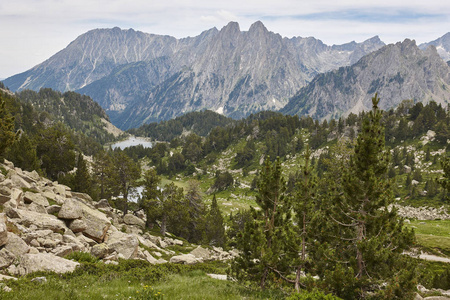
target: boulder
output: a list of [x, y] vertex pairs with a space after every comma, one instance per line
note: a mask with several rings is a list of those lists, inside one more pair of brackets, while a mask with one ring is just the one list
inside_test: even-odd
[[0, 281], [7, 280], [17, 280], [17, 278], [5, 275], [0, 274]]
[[102, 199], [96, 203], [95, 206], [98, 209], [107, 209], [111, 208], [111, 207], [107, 199]]
[[77, 202], [81, 209], [82, 220], [86, 223], [86, 230], [82, 233], [100, 243], [104, 240], [106, 233], [110, 227], [111, 223], [105, 214], [95, 209], [93, 209], [82, 203]]
[[123, 259], [132, 259], [136, 257], [138, 249], [139, 243], [138, 239], [133, 235], [126, 234], [118, 231], [110, 234], [107, 239], [106, 243], [110, 251], [116, 251], [119, 255], [123, 255]]
[[27, 206], [27, 210], [43, 214], [47, 214], [47, 212], [46, 208], [42, 205], [34, 203], [32, 203]]
[[41, 205], [45, 207], [50, 205], [47, 199], [42, 195], [38, 193], [34, 193], [30, 192], [27, 191], [23, 196], [23, 200], [25, 204], [35, 203]]
[[33, 272], [42, 271], [50, 271], [58, 273], [62, 273], [71, 272], [75, 270], [79, 263], [59, 257], [55, 255], [48, 253], [41, 253], [37, 254], [26, 254], [22, 256], [17, 267], [10, 270], [16, 275], [25, 275]]
[[8, 236], [8, 242], [5, 247], [5, 249], [6, 249], [16, 256], [20, 256], [28, 252], [30, 248], [25, 242], [24, 240], [15, 234], [9, 231]]
[[5, 245], [8, 241], [8, 233], [6, 223], [4, 219], [5, 218], [0, 218], [0, 246], [1, 246]]
[[53, 250], [52, 251], [53, 254], [60, 257], [64, 257], [74, 252], [75, 250], [69, 245], [65, 245], [58, 247]]
[[209, 250], [204, 248], [200, 246], [198, 246], [198, 247], [190, 252], [190, 254], [194, 255], [195, 257], [200, 259], [204, 261], [210, 260], [211, 258], [211, 254]]
[[94, 256], [100, 258], [100, 259], [104, 258], [109, 254], [110, 250], [107, 244], [103, 243], [101, 243], [93, 246], [90, 253]]
[[[30, 189], [31, 187], [30, 183], [29, 183], [20, 176], [14, 171], [14, 174], [12, 170], [8, 173], [8, 176], [11, 180], [13, 184], [13, 186], [17, 186], [15, 187]], [[12, 173], [11, 176], [10, 174], [11, 172]]]
[[76, 219], [71, 222], [69, 226], [70, 230], [71, 230], [75, 233], [82, 232], [86, 230], [87, 229], [87, 225], [86, 224], [83, 220], [79, 219]]
[[23, 198], [23, 191], [19, 189], [15, 188], [12, 188], [11, 191], [11, 201], [15, 206], [16, 207], [22, 202]]
[[74, 251], [84, 251], [86, 247], [85, 246], [82, 242], [75, 237], [70, 235], [66, 235], [66, 233], [63, 237], [63, 241], [66, 245], [70, 246], [73, 250]]
[[138, 226], [142, 228], [145, 228], [145, 222], [141, 219], [131, 214], [126, 214], [123, 218], [124, 223], [128, 225], [134, 225]]
[[92, 198], [87, 194], [85, 193], [72, 192], [74, 191], [71, 192], [72, 196], [72, 197], [77, 198], [84, 200], [88, 202], [93, 202]]
[[60, 209], [61, 211], [61, 206], [57, 205], [53, 205], [46, 207], [46, 210], [48, 214], [55, 214], [59, 213]]
[[69, 188], [63, 185], [58, 184], [53, 187], [53, 191], [54, 193], [63, 197], [66, 198], [66, 189], [67, 189]]
[[34, 225], [40, 229], [48, 229], [54, 232], [65, 232], [67, 228], [64, 222], [60, 220], [56, 217], [52, 215], [23, 210], [21, 209], [17, 209], [16, 212], [20, 220], [17, 222], [27, 227]]
[[58, 214], [58, 218], [65, 219], [77, 219], [81, 218], [82, 214], [80, 209], [79, 202], [71, 199], [69, 197], [64, 203], [61, 207], [61, 208]]
[[53, 233], [53, 231], [48, 229], [44, 229], [46, 230], [38, 230], [30, 232], [24, 235], [23, 238], [24, 241], [29, 244], [33, 241], [31, 240], [36, 240], [39, 238], [44, 238], [48, 236]]
[[13, 263], [16, 258], [16, 256], [8, 250], [4, 248], [3, 247], [0, 251], [0, 269], [5, 268], [9, 266]]
[[172, 263], [189, 264], [187, 265], [194, 264], [200, 262], [194, 255], [190, 254], [181, 254], [183, 255], [179, 255], [171, 257], [169, 262]]

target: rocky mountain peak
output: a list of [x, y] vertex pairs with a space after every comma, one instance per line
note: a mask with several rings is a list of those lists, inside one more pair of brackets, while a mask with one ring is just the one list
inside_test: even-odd
[[317, 118], [333, 118], [370, 109], [371, 105], [371, 97], [377, 92], [381, 100], [380, 107], [386, 110], [397, 106], [402, 100], [409, 99], [425, 102], [432, 100], [442, 104], [448, 103], [450, 87], [450, 70], [448, 66], [439, 56], [436, 50], [432, 47], [425, 51], [421, 51], [417, 46], [415, 40], [406, 39], [402, 42], [388, 45], [363, 57], [354, 65], [319, 75], [307, 86], [301, 89], [289, 102], [282, 112], [302, 115], [307, 114]]
[[249, 31], [250, 34], [259, 34], [268, 33], [268, 31], [267, 29], [261, 21], [257, 21], [250, 26]]
[[313, 79], [317, 74], [352, 64], [368, 53], [378, 49], [385, 44], [375, 38], [363, 43], [353, 42], [339, 46], [328, 46], [313, 38], [284, 38], [268, 30], [260, 20], [250, 26], [249, 31], [241, 32], [238, 22], [230, 22], [219, 31], [215, 28], [203, 32], [197, 36], [180, 39], [118, 28], [92, 30], [81, 36], [64, 49], [39, 66], [5, 80], [5, 84], [14, 91], [25, 89], [38, 90], [42, 87], [49, 87], [60, 91], [73, 90], [90, 96], [107, 110], [114, 124], [123, 129], [138, 126], [145, 122], [165, 120], [193, 110], [207, 109], [223, 111], [226, 115], [237, 118], [262, 110], [281, 108], [295, 92]]
[[240, 34], [240, 27], [238, 23], [233, 21], [231, 22], [230, 22], [220, 30], [220, 34], [222, 35], [229, 36], [235, 36]]

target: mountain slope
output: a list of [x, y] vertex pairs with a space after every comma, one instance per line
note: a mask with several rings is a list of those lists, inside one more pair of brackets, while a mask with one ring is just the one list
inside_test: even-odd
[[433, 100], [439, 103], [449, 103], [450, 97], [450, 70], [448, 66], [439, 56], [435, 47], [430, 47], [424, 51], [420, 50], [414, 41], [406, 39], [405, 42], [388, 45], [362, 58], [355, 64], [349, 67], [342, 67], [337, 70], [319, 75], [307, 86], [301, 89], [280, 112], [289, 114], [310, 115], [316, 118], [335, 118], [352, 112], [356, 113], [365, 110], [369, 110], [371, 106], [371, 98], [376, 91], [381, 98], [380, 107], [386, 110], [397, 106], [402, 100], [409, 99], [416, 101], [426, 102]]
[[144, 121], [168, 119], [192, 110], [210, 109], [222, 112], [228, 116], [239, 117], [259, 110], [281, 108], [295, 92], [315, 77], [318, 73], [349, 65], [364, 55], [384, 46], [377, 36], [360, 44], [353, 42], [338, 46], [328, 46], [313, 38], [283, 38], [278, 34], [268, 31], [261, 22], [254, 23], [248, 31], [241, 31], [237, 23], [232, 22], [219, 31], [215, 27], [197, 36], [181, 39], [144, 33], [132, 30], [108, 29], [96, 29], [83, 34], [65, 48], [41, 64], [25, 72], [6, 79], [5, 84], [13, 91], [28, 89], [37, 90], [42, 87], [49, 87], [62, 91], [75, 90], [90, 96], [107, 110], [115, 123], [123, 128], [140, 125]]
[[330, 47], [312, 38], [304, 39], [299, 38], [287, 39], [268, 31], [261, 22], [254, 23], [247, 32], [241, 32], [238, 24], [232, 22], [223, 28], [208, 45], [203, 55], [190, 66], [183, 69], [150, 90], [145, 99], [128, 106], [120, 115], [111, 115], [114, 123], [121, 124], [122, 128], [136, 127], [143, 123], [169, 119], [190, 111], [210, 109], [231, 117], [240, 118], [259, 110], [279, 109], [285, 105], [290, 96], [301, 87], [308, 83], [315, 75], [323, 70], [329, 70], [341, 65], [349, 65], [353, 59], [380, 47], [382, 44], [377, 37], [360, 44], [354, 42], [347, 45]]
[[431, 45], [436, 47], [437, 51], [443, 60], [448, 61], [450, 61], [450, 32], [449, 32], [437, 39], [428, 43], [424, 43], [419, 45], [420, 49], [424, 50], [430, 46], [432, 46]]

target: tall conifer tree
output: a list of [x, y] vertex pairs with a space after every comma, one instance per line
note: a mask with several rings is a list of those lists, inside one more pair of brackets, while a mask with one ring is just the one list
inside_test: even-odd
[[273, 164], [268, 157], [261, 172], [258, 187], [258, 193], [255, 200], [260, 208], [259, 210], [252, 209], [253, 220], [247, 223], [243, 232], [238, 238], [238, 247], [242, 252], [241, 256], [236, 259], [233, 269], [238, 278], [246, 278], [252, 280], [259, 281], [260, 287], [264, 289], [268, 281], [270, 281], [272, 274], [276, 278], [285, 276], [289, 270], [290, 258], [285, 253], [291, 225], [291, 208], [285, 193], [286, 189], [286, 184], [281, 171], [281, 164], [278, 158]]
[[[381, 122], [382, 114], [378, 107], [379, 99], [376, 94], [372, 99], [373, 109], [364, 119], [361, 130], [356, 142], [354, 153], [350, 158], [349, 167], [343, 176], [343, 192], [341, 196], [335, 197], [335, 205], [330, 217], [338, 227], [337, 244], [339, 248], [335, 253], [335, 260], [339, 262], [334, 271], [329, 270], [328, 278], [340, 278], [340, 290], [335, 292], [342, 297], [364, 298], [370, 293], [378, 293], [391, 299], [399, 297], [399, 293], [403, 296], [410, 295], [413, 287], [412, 283], [413, 275], [409, 270], [400, 270], [405, 267], [402, 252], [413, 243], [413, 232], [404, 228], [402, 219], [398, 217], [397, 210], [388, 207], [394, 200], [387, 174], [389, 159], [389, 152], [385, 149], [384, 138], [384, 128]], [[380, 289], [380, 284], [387, 284], [386, 288]], [[353, 278], [350, 274], [347, 270], [353, 270]], [[347, 284], [347, 289], [343, 288]]]

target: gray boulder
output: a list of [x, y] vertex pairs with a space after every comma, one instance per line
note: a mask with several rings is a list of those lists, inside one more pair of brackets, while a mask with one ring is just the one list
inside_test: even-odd
[[123, 259], [132, 259], [136, 257], [138, 249], [139, 243], [138, 239], [133, 235], [126, 234], [118, 231], [111, 233], [107, 239], [106, 243], [111, 252], [116, 251], [119, 255], [123, 255]]
[[11, 232], [9, 232], [8, 235], [8, 242], [5, 246], [5, 250], [6, 249], [16, 256], [20, 256], [27, 253], [28, 252], [30, 248], [22, 238]]
[[27, 191], [23, 196], [23, 200], [25, 204], [35, 203], [41, 205], [45, 207], [50, 205], [47, 199], [42, 195], [38, 193], [34, 193], [30, 192]]
[[197, 259], [194, 255], [190, 254], [181, 254], [183, 255], [179, 255], [171, 257], [169, 262], [171, 263], [188, 264], [195, 264], [199, 262], [201, 262], [201, 260]]
[[8, 241], [8, 235], [6, 223], [4, 219], [5, 218], [0, 218], [0, 246], [1, 246], [5, 245]]
[[68, 229], [63, 221], [60, 220], [56, 217], [52, 215], [23, 210], [21, 209], [17, 209], [16, 212], [20, 220], [17, 222], [27, 227], [33, 225], [40, 229], [48, 229], [54, 232], [64, 232]]
[[78, 201], [75, 201], [69, 198], [64, 203], [61, 207], [61, 208], [58, 214], [58, 218], [65, 219], [77, 219], [81, 218], [82, 214], [80, 206]]
[[81, 213], [82, 217], [80, 218], [86, 223], [86, 230], [82, 233], [100, 243], [103, 242], [107, 232], [111, 225], [111, 223], [105, 214], [95, 209], [93, 209], [82, 203], [78, 201], [77, 205], [78, 204], [81, 209]]
[[131, 214], [126, 214], [123, 218], [124, 223], [128, 225], [134, 225], [138, 226], [142, 228], [145, 228], [145, 222], [141, 219]]
[[13, 263], [16, 258], [16, 256], [8, 250], [4, 248], [0, 250], [0, 269], [5, 268], [9, 266]]
[[15, 268], [11, 268], [10, 271], [15, 275], [20, 275], [22, 276], [33, 272], [42, 271], [50, 271], [58, 273], [62, 273], [71, 272], [75, 270], [79, 263], [59, 257], [49, 253], [40, 253], [38, 254], [26, 254], [22, 256], [19, 261], [19, 265]]

